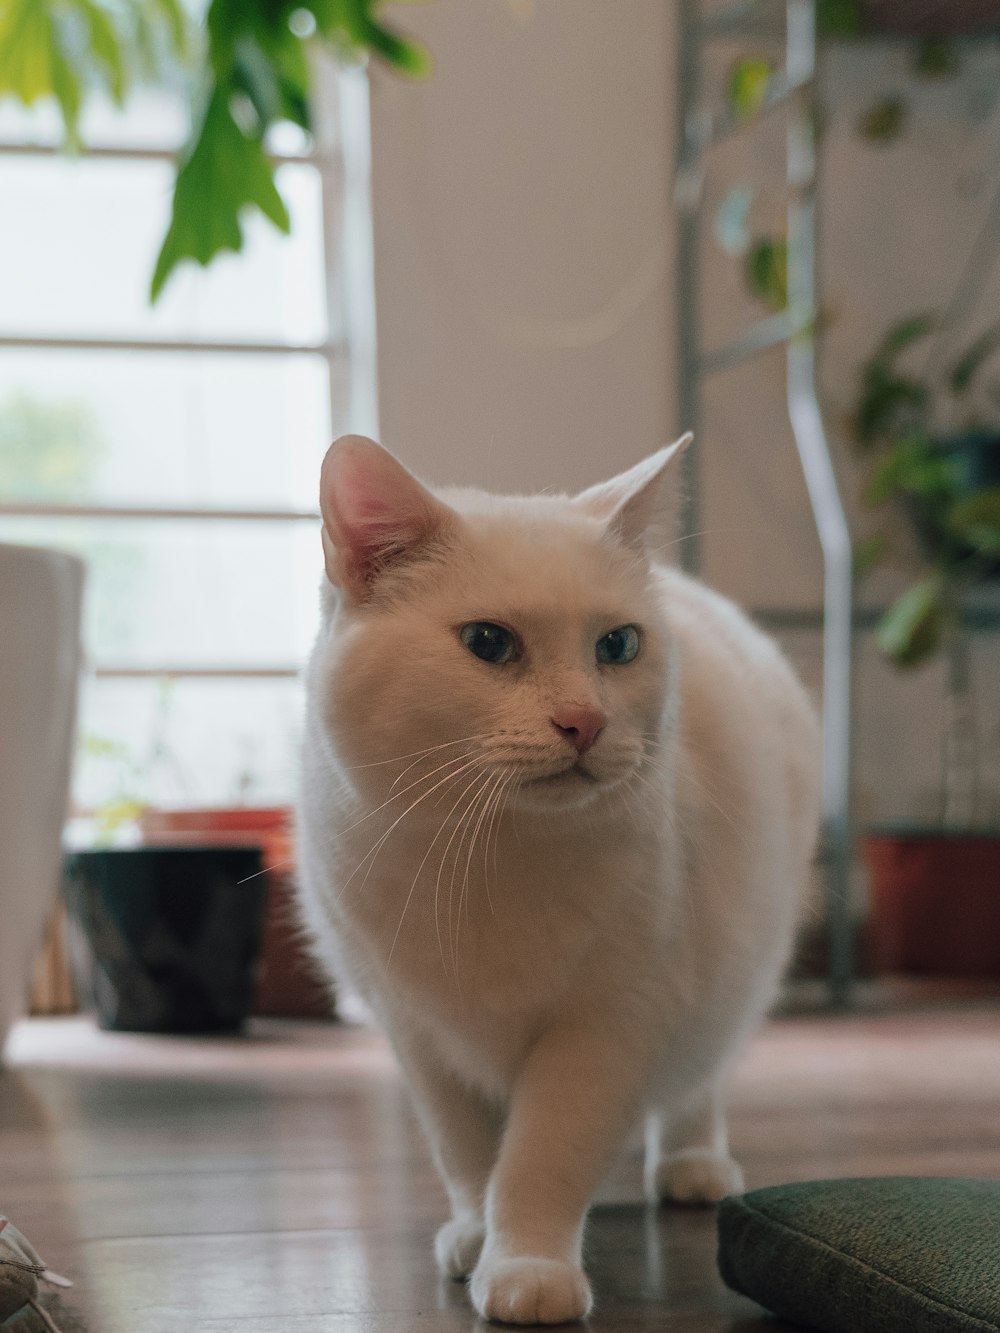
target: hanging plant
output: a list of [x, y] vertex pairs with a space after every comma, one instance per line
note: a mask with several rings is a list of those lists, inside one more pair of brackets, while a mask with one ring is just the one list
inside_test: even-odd
[[773, 311], [778, 312], [785, 310], [788, 303], [788, 252], [787, 241], [783, 238], [760, 238], [752, 244], [746, 255], [744, 271], [748, 288], [753, 294]]
[[370, 55], [407, 75], [422, 76], [430, 65], [424, 50], [379, 21], [379, 0], [210, 0], [203, 24], [193, 24], [182, 0], [2, 0], [0, 7], [0, 95], [11, 94], [27, 107], [51, 97], [60, 111], [67, 147], [80, 150], [79, 116], [86, 96], [100, 88], [120, 107], [141, 83], [185, 86], [191, 113], [192, 134], [179, 156], [169, 225], [152, 276], [151, 297], [155, 300], [178, 265], [188, 259], [206, 266], [220, 251], [243, 249], [245, 211], [257, 210], [282, 232], [290, 230], [289, 212], [275, 181], [275, 168], [266, 148], [269, 131], [283, 121], [312, 133], [310, 46], [315, 43], [351, 61]]

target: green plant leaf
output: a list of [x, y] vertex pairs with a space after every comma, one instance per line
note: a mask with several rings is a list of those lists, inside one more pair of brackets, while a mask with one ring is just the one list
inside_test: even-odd
[[966, 543], [973, 548], [981, 555], [988, 557], [995, 557], [1000, 556], [1000, 527], [996, 527], [984, 525], [971, 525], [965, 530], [963, 537]]
[[90, 46], [93, 57], [104, 68], [108, 89], [113, 99], [119, 106], [123, 103], [128, 87], [127, 63], [120, 33], [106, 7], [98, 0], [75, 0], [76, 5], [85, 20], [89, 33]]
[[979, 336], [972, 345], [951, 370], [949, 381], [953, 392], [958, 394], [966, 390], [982, 365], [990, 356], [1000, 348], [1000, 324], [992, 326]]
[[220, 251], [242, 249], [241, 211], [254, 206], [285, 232], [290, 228], [288, 213], [275, 185], [273, 168], [263, 148], [266, 132], [277, 121], [290, 120], [308, 131], [310, 74], [304, 43], [311, 24], [291, 21], [298, 9], [314, 17], [317, 36], [352, 55], [369, 50], [409, 73], [425, 73], [429, 63], [422, 48], [386, 28], [375, 17], [376, 0], [225, 0], [211, 0], [206, 19], [211, 80], [206, 96], [207, 109], [200, 128], [178, 172], [171, 223], [156, 264], [150, 292], [154, 301], [177, 263], [190, 257], [205, 265]]
[[787, 242], [782, 238], [765, 238], [754, 243], [745, 259], [745, 271], [747, 284], [752, 293], [775, 311], [782, 311], [787, 307], [788, 295], [788, 263]]
[[108, 738], [92, 731], [85, 731], [79, 736], [78, 745], [81, 752], [91, 757], [120, 761], [126, 761], [129, 757], [128, 747], [121, 741]]
[[246, 135], [236, 123], [224, 93], [217, 89], [210, 101], [196, 141], [177, 175], [171, 223], [158, 258], [152, 281], [151, 296], [155, 300], [175, 266], [184, 259], [191, 258], [204, 266], [222, 250], [238, 251], [242, 245], [241, 211], [248, 206], [257, 208], [284, 233], [291, 227], [288, 212], [274, 182], [273, 168], [264, 151], [261, 136]]
[[857, 0], [817, 0], [816, 11], [817, 33], [823, 37], [855, 37], [860, 35], [862, 29], [860, 5]]
[[865, 498], [871, 505], [880, 505], [897, 493], [904, 493], [929, 499], [950, 498], [954, 495], [957, 482], [957, 468], [954, 458], [934, 447], [925, 437], [909, 436], [893, 442], [883, 463], [874, 471], [867, 484]]
[[901, 374], [893, 368], [896, 357], [914, 343], [925, 337], [935, 329], [937, 322], [933, 314], [923, 313], [899, 321], [888, 329], [863, 371], [861, 392], [852, 420], [852, 428], [856, 441], [865, 446], [883, 441], [889, 436], [924, 430], [930, 400], [929, 388], [921, 381]]
[[912, 586], [893, 603], [879, 622], [876, 632], [879, 648], [899, 667], [914, 667], [933, 654], [939, 647], [950, 619], [950, 613], [945, 600], [942, 581], [938, 575], [932, 575]]
[[883, 338], [872, 360], [886, 365], [908, 346], [931, 333], [937, 326], [937, 319], [932, 313], [922, 313], [902, 320], [891, 326]]
[[68, 140], [72, 145], [78, 142], [77, 127], [82, 95], [81, 80], [64, 52], [62, 34], [56, 14], [36, 0], [6, 0], [0, 11], [0, 95], [11, 92], [23, 105], [30, 106], [40, 99], [49, 96], [55, 97], [61, 110]]
[[97, 84], [103, 85], [116, 103], [123, 104], [138, 68], [154, 69], [147, 57], [161, 28], [169, 31], [170, 42], [178, 46], [187, 41], [190, 25], [178, 0], [67, 0], [0, 0], [0, 95], [9, 91], [28, 107], [41, 98], [52, 97], [59, 103], [68, 144], [79, 147], [78, 120], [84, 94]]
[[862, 116], [858, 124], [858, 132], [861, 137], [873, 142], [888, 143], [899, 137], [904, 127], [906, 118], [906, 105], [902, 98], [897, 95], [890, 95], [876, 101]]
[[149, 13], [155, 22], [157, 19], [168, 36], [173, 54], [182, 61], [188, 58], [192, 43], [192, 31], [187, 10], [181, 0], [147, 0], [147, 4], [141, 7], [142, 14]]
[[917, 381], [887, 372], [879, 363], [872, 363], [866, 372], [862, 393], [852, 420], [852, 429], [856, 440], [863, 445], [872, 445], [902, 431], [911, 431], [922, 427], [929, 401], [929, 392], [926, 386]]
[[946, 517], [947, 524], [952, 532], [968, 545], [987, 555], [1000, 555], [1000, 487], [990, 487], [961, 499], [951, 507]]
[[771, 61], [757, 55], [739, 59], [731, 68], [727, 82], [727, 104], [734, 119], [741, 122], [749, 121], [757, 113], [764, 102], [773, 73]]
[[955, 77], [960, 69], [960, 62], [957, 50], [951, 42], [940, 38], [925, 38], [918, 42], [914, 53], [913, 66], [915, 73], [920, 77], [930, 79]]
[[112, 841], [115, 835], [128, 826], [136, 822], [148, 807], [146, 802], [127, 796], [121, 796], [106, 802], [94, 811], [94, 826], [93, 831], [95, 846], [105, 846]]
[[993, 524], [1000, 530], [1000, 486], [993, 486], [979, 491], [957, 502], [952, 512], [953, 521], [960, 524], [972, 523], [979, 524]]
[[294, 39], [280, 47], [265, 52], [253, 38], [246, 36], [237, 44], [231, 78], [233, 86], [246, 95], [253, 107], [260, 133], [264, 134], [269, 126], [281, 120], [289, 120], [306, 130], [310, 128], [308, 93], [309, 80], [305, 54], [300, 42]]
[[389, 64], [413, 76], [422, 77], [430, 72], [430, 58], [423, 47], [386, 27], [375, 18], [377, 0], [305, 0], [301, 7], [313, 13], [320, 34], [347, 55], [356, 57], [370, 50]]
[[876, 533], [856, 544], [853, 555], [853, 572], [855, 580], [860, 582], [882, 561], [888, 548], [888, 542], [884, 533]]
[[130, 6], [128, 12], [132, 24], [128, 45], [131, 49], [132, 61], [144, 82], [155, 85], [162, 82], [175, 83], [178, 70], [188, 74], [193, 67], [196, 50], [201, 50], [195, 32], [200, 33], [180, 0], [144, 0]]

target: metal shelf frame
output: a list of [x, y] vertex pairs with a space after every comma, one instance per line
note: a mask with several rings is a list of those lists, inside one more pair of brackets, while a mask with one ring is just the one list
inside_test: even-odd
[[[699, 248], [703, 226], [702, 189], [709, 151], [729, 127], [706, 110], [702, 97], [702, 64], [706, 46], [717, 39], [739, 35], [774, 40], [775, 30], [761, 18], [756, 0], [742, 0], [725, 10], [703, 17], [699, 0], [678, 0], [677, 17], [675, 205], [677, 210], [676, 317], [678, 433], [698, 429], [704, 378], [783, 342], [786, 348], [786, 392], [787, 410], [823, 556], [824, 584], [823, 612], [822, 793], [821, 862], [824, 874], [829, 945], [828, 981], [831, 1005], [840, 1008], [849, 1004], [853, 970], [849, 889], [853, 847], [850, 801], [851, 765], [853, 633], [852, 543], [817, 396], [815, 379], [816, 275], [816, 165], [813, 106], [817, 55], [815, 0], [784, 0], [784, 69], [775, 74], [765, 109], [782, 106], [787, 110], [786, 169], [787, 193], [788, 303], [787, 311], [762, 321], [725, 348], [705, 354], [701, 345]], [[696, 451], [687, 451], [683, 460], [682, 563], [691, 573], [700, 570], [699, 470]]]

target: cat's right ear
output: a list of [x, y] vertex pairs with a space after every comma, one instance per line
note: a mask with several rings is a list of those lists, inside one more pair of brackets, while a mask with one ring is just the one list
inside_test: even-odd
[[454, 514], [440, 502], [384, 448], [366, 437], [350, 434], [335, 441], [328, 450], [321, 469], [320, 506], [323, 523], [322, 536], [326, 573], [331, 582], [357, 601], [366, 600], [381, 572], [442, 535]]
[[671, 444], [609, 481], [590, 488], [576, 497], [575, 503], [581, 508], [606, 522], [611, 531], [627, 544], [640, 549], [645, 545], [648, 534], [662, 522], [670, 488], [668, 480], [674, 461], [681, 456], [693, 439], [692, 433], [687, 433]]

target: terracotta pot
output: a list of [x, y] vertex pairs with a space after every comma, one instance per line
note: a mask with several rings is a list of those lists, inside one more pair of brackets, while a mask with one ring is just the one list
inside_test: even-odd
[[333, 991], [311, 958], [298, 917], [294, 891], [294, 846], [290, 830], [291, 810], [283, 807], [233, 807], [149, 810], [139, 820], [144, 843], [157, 845], [200, 844], [259, 847], [265, 869], [266, 903], [261, 960], [252, 1012], [263, 1016], [297, 1018], [328, 1019], [335, 1017]]
[[864, 836], [862, 846], [869, 873], [871, 950], [875, 971], [946, 975], [961, 977], [1000, 977], [1000, 834], [888, 831]]
[[905, 35], [946, 36], [954, 34], [985, 32], [1000, 30], [1000, 0], [861, 0], [861, 10], [865, 32]]
[[291, 814], [287, 807], [251, 807], [235, 806], [173, 809], [147, 809], [140, 818], [140, 829], [144, 843], [164, 845], [201, 840], [234, 844], [259, 843], [261, 839], [273, 834], [286, 835]]

